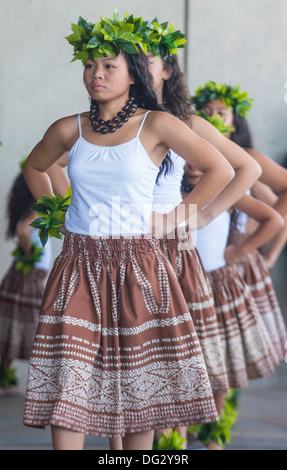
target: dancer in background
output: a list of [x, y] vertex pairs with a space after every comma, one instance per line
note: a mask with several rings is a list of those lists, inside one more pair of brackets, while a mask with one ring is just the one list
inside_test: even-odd
[[[192, 115], [192, 109], [190, 97], [183, 73], [180, 68], [177, 56], [168, 54], [168, 38], [169, 24], [164, 22], [164, 27], [155, 21], [149, 26], [153, 35], [162, 34], [162, 40], [159, 44], [156, 40], [148, 46], [147, 56], [149, 64], [149, 69], [153, 78], [153, 87], [159, 102], [167, 112], [179, 118], [192, 128], [194, 119], [197, 125], [196, 133], [213, 145], [229, 160], [235, 170], [235, 177], [224, 191], [225, 197], [225, 205], [221, 207], [223, 211], [244, 194], [245, 190], [253, 184], [260, 175], [258, 165], [239, 147], [223, 137], [214, 127], [203, 119]], [[184, 224], [176, 229], [175, 237], [165, 236], [160, 239], [161, 247], [171, 263], [175, 271], [194, 323], [201, 346], [219, 414], [221, 413], [226, 393], [229, 389], [225, 368], [220, 337], [215, 313], [212, 293], [197, 251], [193, 245], [190, 234], [185, 228]], [[153, 196], [153, 205], [154, 211], [165, 215], [179, 205], [182, 201], [180, 189], [185, 161], [181, 156], [171, 151], [172, 167], [168, 173], [162, 174], [158, 177]], [[111, 449], [116, 450], [122, 449], [120, 440], [111, 440]], [[177, 429], [182, 435], [186, 437], [186, 429]], [[168, 434], [169, 430], [165, 429], [158, 432], [158, 436], [164, 432]]]
[[[236, 266], [239, 261], [250, 252], [262, 245], [278, 232], [284, 223], [282, 217], [274, 210], [267, 205], [249, 196], [245, 195], [235, 206], [237, 210], [245, 213], [256, 220], [259, 225], [255, 232], [247, 237], [236, 246], [231, 245], [227, 246], [230, 226], [230, 214], [227, 210], [210, 222], [209, 220], [208, 206], [202, 210], [198, 217], [198, 223], [199, 229], [196, 235], [196, 246], [210, 281], [215, 303], [215, 308], [219, 325], [222, 343], [224, 347], [225, 358], [229, 384], [231, 388], [240, 389], [247, 387], [249, 380], [265, 377], [273, 373], [279, 360], [259, 311], [248, 287], [240, 275]], [[202, 173], [189, 165], [185, 165], [184, 190], [183, 196], [189, 195], [200, 180]], [[212, 449], [220, 448], [216, 443], [211, 441], [207, 447]]]
[[8, 220], [7, 239], [16, 238], [18, 247], [14, 250], [14, 259], [0, 286], [0, 341], [1, 373], [5, 376], [14, 359], [20, 359], [29, 360], [39, 319], [40, 308], [44, 291], [44, 281], [52, 264], [52, 250], [50, 241], [43, 250], [36, 231], [28, 225], [35, 219], [35, 213], [31, 209], [34, 203], [34, 199], [21, 172], [14, 181], [9, 194], [7, 206], [7, 216]]
[[[92, 100], [90, 111], [61, 119], [52, 125], [30, 155], [24, 167], [25, 177], [35, 198], [53, 194], [51, 182], [46, 171], [69, 150], [69, 176], [72, 188], [72, 198], [66, 217], [66, 234], [62, 252], [55, 262], [47, 284], [33, 353], [31, 359], [24, 420], [25, 425], [40, 427], [51, 425], [54, 449], [83, 449], [85, 434], [123, 438], [123, 449], [151, 449], [155, 428], [186, 425], [190, 422], [210, 422], [217, 419], [217, 413], [203, 357], [190, 315], [179, 285], [170, 265], [153, 236], [162, 231], [162, 224], [150, 226], [154, 186], [161, 163], [168, 164], [167, 154], [171, 148], [192, 164], [199, 166], [204, 173], [202, 180], [186, 203], [183, 214], [176, 208], [164, 218], [164, 231], [169, 232], [191, 215], [196, 205], [200, 209], [217, 196], [235, 175], [231, 166], [218, 151], [188, 129], [180, 120], [161, 111], [153, 91], [146, 57], [141, 50], [140, 20], [127, 15], [122, 22], [115, 13], [113, 20], [102, 19], [95, 25], [81, 19], [68, 40], [74, 46], [75, 58], [84, 62], [84, 82]], [[114, 36], [107, 48], [106, 39], [112, 23]], [[121, 33], [129, 30], [129, 42], [121, 42]], [[133, 218], [128, 218], [132, 207]]]
[[[203, 86], [198, 88], [191, 100], [198, 110], [203, 110], [210, 116], [221, 115], [226, 125], [231, 126], [233, 130], [227, 137], [242, 147], [260, 164], [263, 171], [259, 181], [268, 187], [264, 189], [262, 185], [255, 184], [252, 190], [252, 194], [271, 204], [274, 209], [286, 220], [287, 216], [287, 170], [260, 152], [254, 149], [250, 130], [247, 119], [248, 112], [252, 105], [252, 101], [248, 97], [248, 93], [240, 91], [240, 86], [232, 86], [210, 81]], [[238, 267], [243, 278], [249, 286], [272, 339], [275, 348], [280, 360], [284, 361], [287, 338], [287, 334], [283, 317], [268, 268], [263, 257], [257, 249], [242, 259]], [[229, 243], [240, 243], [247, 235], [247, 216], [237, 211], [232, 219]], [[286, 242], [286, 226], [269, 242], [265, 255], [273, 267]], [[277, 194], [275, 198], [270, 195], [270, 189]]]

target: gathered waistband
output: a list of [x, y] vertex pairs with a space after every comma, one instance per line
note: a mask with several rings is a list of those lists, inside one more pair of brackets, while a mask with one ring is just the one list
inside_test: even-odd
[[86, 255], [96, 257], [104, 257], [109, 259], [121, 257], [133, 257], [136, 253], [141, 256], [160, 251], [159, 241], [148, 234], [146, 235], [138, 235], [125, 237], [121, 235], [119, 238], [111, 237], [94, 237], [67, 232], [63, 245], [62, 255], [70, 256], [83, 257]]

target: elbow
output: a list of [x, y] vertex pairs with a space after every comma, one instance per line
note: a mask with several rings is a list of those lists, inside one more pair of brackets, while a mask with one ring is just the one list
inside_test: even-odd
[[274, 236], [283, 229], [286, 225], [284, 218], [277, 212], [278, 213], [274, 214], [273, 215], [269, 220], [270, 227], [272, 228], [273, 236]]
[[234, 178], [236, 173], [232, 166], [229, 164], [226, 166], [225, 173], [226, 184], [229, 184]]
[[261, 178], [261, 177], [263, 173], [263, 171], [260, 165], [254, 160], [253, 159], [253, 163], [252, 161], [254, 168], [254, 175], [256, 179], [254, 180], [256, 181]]
[[285, 227], [286, 225], [286, 221], [283, 216], [281, 216], [278, 212], [276, 215], [276, 222], [273, 224], [276, 225], [278, 227], [278, 231], [279, 231]]

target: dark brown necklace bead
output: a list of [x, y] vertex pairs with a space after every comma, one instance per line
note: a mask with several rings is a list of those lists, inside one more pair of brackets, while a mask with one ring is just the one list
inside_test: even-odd
[[104, 127], [102, 127], [100, 132], [102, 133], [100, 134], [107, 134], [109, 132], [108, 128]]
[[92, 102], [90, 110], [89, 118], [94, 132], [101, 133], [101, 134], [114, 133], [118, 129], [122, 127], [124, 123], [128, 122], [129, 118], [133, 116], [137, 109], [137, 105], [134, 98], [130, 98], [127, 102], [123, 109], [117, 113], [117, 116], [110, 120], [105, 121], [101, 118], [98, 107], [97, 103]]

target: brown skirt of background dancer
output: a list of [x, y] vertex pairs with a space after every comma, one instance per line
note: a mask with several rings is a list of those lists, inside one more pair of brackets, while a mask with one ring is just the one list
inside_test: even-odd
[[39, 321], [40, 309], [44, 292], [44, 281], [48, 273], [41, 269], [34, 268], [29, 274], [25, 275], [20, 271], [15, 268], [15, 261], [4, 278], [0, 287], [0, 355], [10, 360], [16, 359], [29, 359], [31, 354], [32, 349], [37, 326]]
[[254, 299], [248, 287], [243, 280], [234, 266], [227, 266], [208, 273], [215, 301], [215, 307], [219, 325], [222, 340], [225, 350], [226, 365], [230, 387], [239, 389], [247, 386], [249, 380], [261, 378], [271, 375], [274, 371], [279, 361], [263, 321], [258, 310]]
[[172, 240], [167, 237], [160, 240], [160, 244], [165, 254], [169, 260], [175, 272], [191, 315], [202, 350], [206, 365], [212, 389], [214, 393], [227, 393], [230, 389], [226, 370], [223, 350], [216, 313], [215, 312], [213, 295], [208, 278], [203, 267], [200, 257], [192, 242], [191, 234], [183, 227], [177, 229], [175, 236]]

